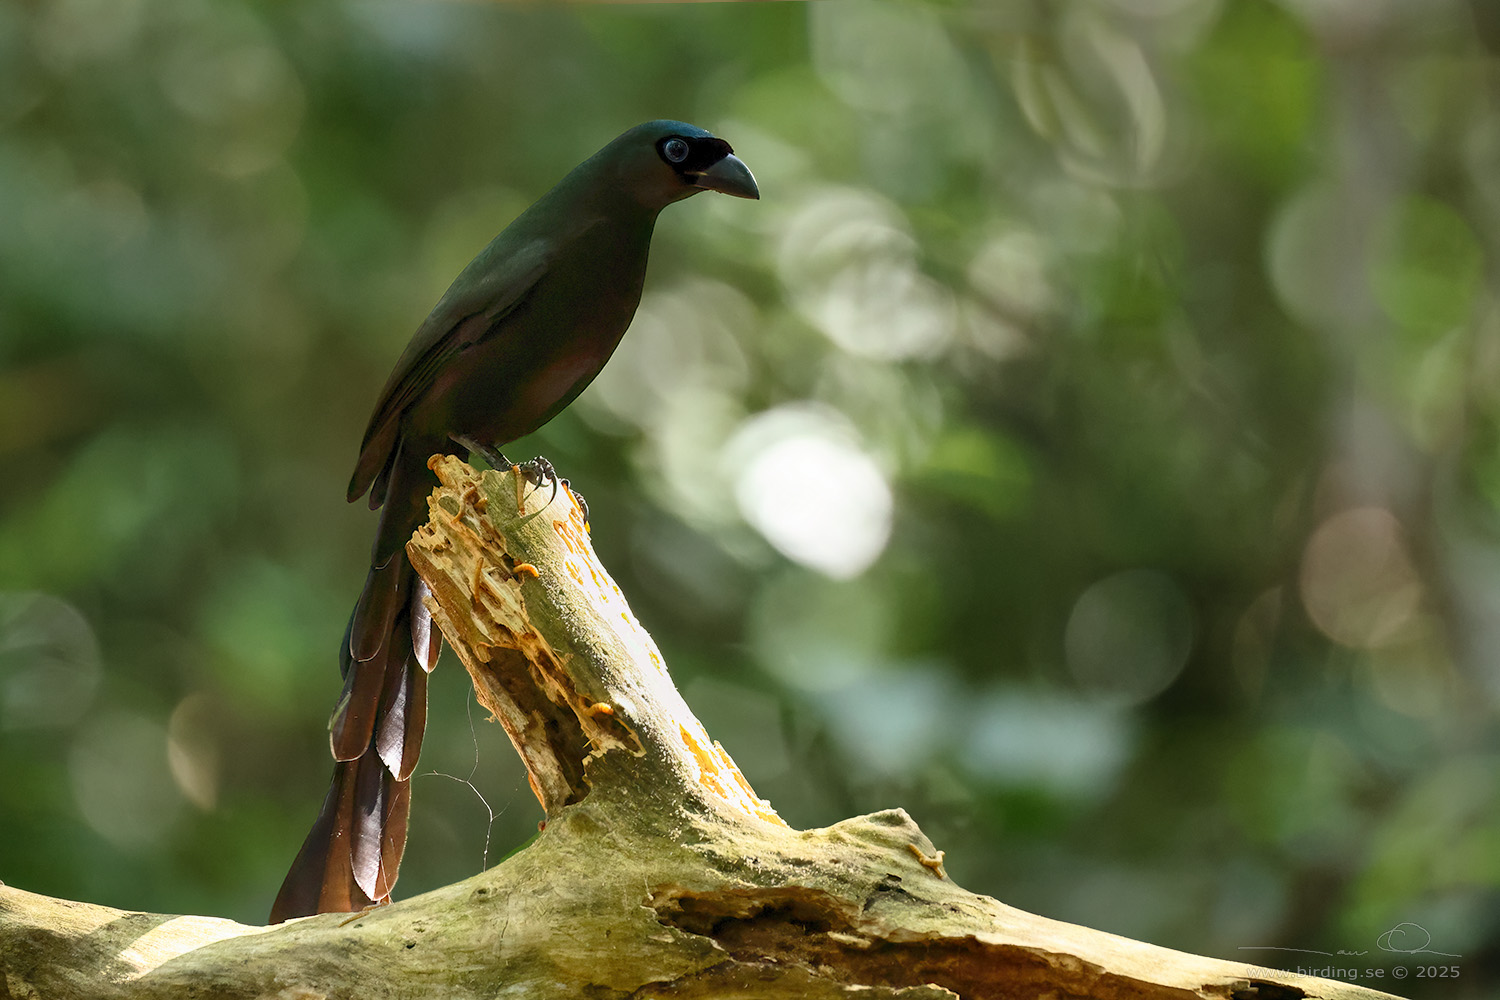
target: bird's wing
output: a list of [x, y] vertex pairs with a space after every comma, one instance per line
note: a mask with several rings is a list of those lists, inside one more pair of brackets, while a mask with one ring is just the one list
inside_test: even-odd
[[[394, 452], [402, 413], [424, 394], [455, 354], [484, 338], [524, 301], [547, 270], [553, 255], [551, 241], [538, 239], [510, 252], [498, 238], [465, 269], [426, 319], [401, 356], [382, 391], [362, 443], [360, 455], [347, 494], [351, 502], [365, 493], [387, 465]], [[384, 497], [371, 495], [371, 506], [376, 506]]]

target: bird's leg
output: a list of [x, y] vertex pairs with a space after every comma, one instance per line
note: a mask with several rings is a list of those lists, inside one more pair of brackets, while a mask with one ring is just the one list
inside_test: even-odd
[[471, 453], [480, 455], [494, 470], [501, 471], [514, 468], [514, 464], [493, 445], [485, 443], [463, 436], [454, 435], [451, 439], [457, 444]]
[[[552, 494], [549, 498], [548, 505], [555, 499], [559, 483], [566, 485], [566, 481], [559, 478], [551, 461], [540, 455], [529, 461], [518, 464], [512, 462], [495, 446], [464, 436], [455, 435], [450, 439], [471, 453], [480, 455], [495, 470], [514, 470], [520, 472], [523, 478], [534, 486], [539, 486], [550, 480], [552, 484]], [[517, 501], [518, 513], [524, 513], [524, 492], [519, 480], [517, 486]]]
[[[497, 447], [467, 437], [453, 436], [452, 440], [472, 453], [480, 455], [494, 469], [498, 471], [510, 470], [520, 472], [525, 479], [535, 485], [540, 485], [547, 477], [556, 480], [556, 472], [548, 459], [539, 456], [526, 463], [517, 464], [508, 459]], [[524, 493], [520, 478], [517, 482], [517, 502], [518, 514], [524, 513]], [[556, 489], [554, 484], [554, 498]]]
[[[548, 459], [539, 456], [526, 463], [516, 464], [509, 459], [495, 446], [464, 436], [453, 435], [452, 440], [473, 454], [478, 454], [496, 471], [510, 470], [520, 472], [525, 480], [539, 486], [547, 477], [556, 480], [555, 470]], [[521, 479], [517, 479], [517, 514], [524, 514], [524, 492]], [[556, 488], [554, 484], [554, 497]]]

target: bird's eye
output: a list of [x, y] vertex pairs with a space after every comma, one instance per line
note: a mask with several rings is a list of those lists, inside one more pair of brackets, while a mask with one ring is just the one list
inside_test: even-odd
[[662, 153], [667, 160], [672, 163], [680, 163], [686, 159], [690, 150], [687, 142], [679, 138], [670, 138], [662, 145]]

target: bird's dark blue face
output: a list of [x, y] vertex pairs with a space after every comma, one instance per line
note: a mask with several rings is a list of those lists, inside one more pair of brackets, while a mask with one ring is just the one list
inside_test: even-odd
[[681, 175], [691, 177], [716, 163], [733, 152], [732, 147], [724, 140], [711, 136], [692, 137], [673, 134], [658, 141], [657, 150], [662, 159]]
[[729, 143], [695, 126], [678, 121], [659, 120], [644, 123], [624, 133], [596, 155], [602, 164], [608, 164], [616, 184], [653, 211], [707, 189], [742, 198], [759, 199], [758, 188], [749, 168], [735, 156]]
[[734, 155], [729, 143], [701, 129], [679, 122], [654, 123], [661, 133], [654, 143], [659, 159], [669, 167], [684, 186], [684, 196], [700, 190], [713, 190], [738, 197], [759, 199], [758, 187], [748, 167]]

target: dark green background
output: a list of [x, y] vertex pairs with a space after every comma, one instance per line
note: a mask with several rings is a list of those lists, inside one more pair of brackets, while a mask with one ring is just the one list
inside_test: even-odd
[[[960, 884], [1034, 911], [1194, 952], [1266, 964], [1376, 967], [1457, 965], [1458, 981], [1359, 979], [1410, 996], [1482, 996], [1500, 961], [1500, 425], [1500, 319], [1493, 287], [1500, 201], [1500, 68], [1469, 7], [1449, 1], [1076, 0], [1058, 4], [839, 2], [547, 8], [428, 2], [252, 3], [200, 0], [61, 0], [0, 5], [0, 879], [29, 890], [135, 908], [262, 919], [323, 793], [339, 634], [362, 579], [374, 515], [342, 500], [365, 419], [393, 360], [447, 283], [490, 236], [580, 159], [638, 120], [680, 117], [725, 135], [759, 176], [761, 203], [702, 196], [663, 214], [641, 315], [609, 370], [574, 407], [512, 453], [546, 453], [592, 502], [594, 541], [708, 727], [794, 827], [901, 804], [924, 826]], [[400, 896], [473, 874], [528, 838], [540, 814], [499, 728], [482, 722], [451, 654], [439, 667], [414, 809]]]

